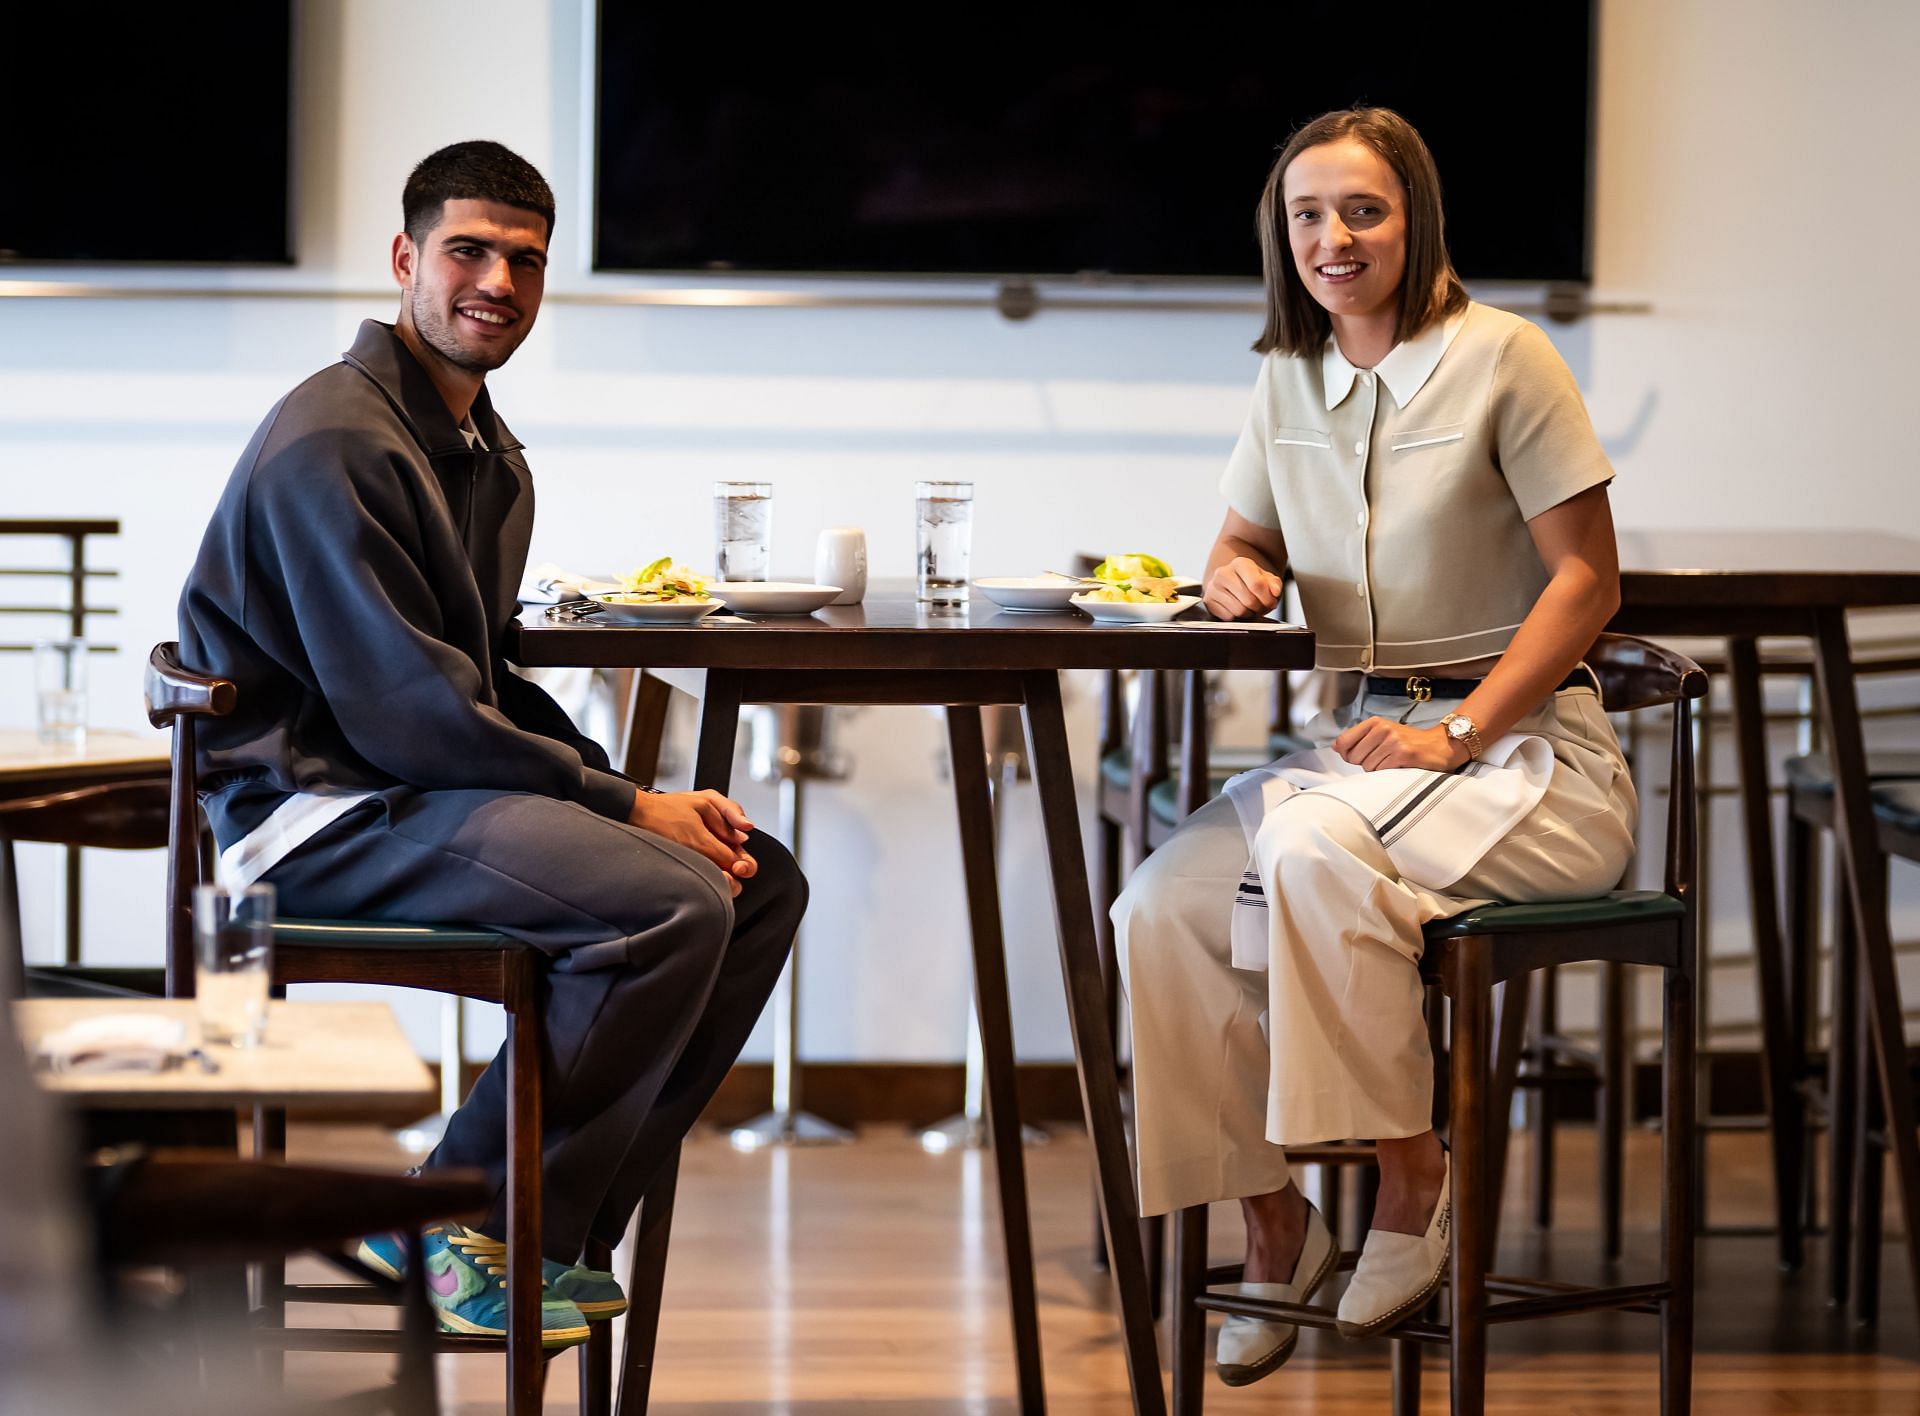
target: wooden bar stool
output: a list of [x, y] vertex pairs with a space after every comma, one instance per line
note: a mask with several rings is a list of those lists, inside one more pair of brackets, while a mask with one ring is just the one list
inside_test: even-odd
[[[1692, 913], [1695, 860], [1691, 704], [1707, 692], [1707, 677], [1691, 661], [1644, 640], [1604, 634], [1588, 657], [1610, 712], [1671, 705], [1673, 733], [1664, 892], [1617, 892], [1592, 901], [1482, 907], [1429, 925], [1421, 974], [1451, 999], [1449, 1111], [1454, 1203], [1448, 1323], [1417, 1315], [1383, 1334], [1394, 1342], [1393, 1410], [1401, 1416], [1419, 1409], [1419, 1343], [1449, 1346], [1454, 1413], [1475, 1416], [1484, 1410], [1488, 1327], [1604, 1308], [1655, 1314], [1661, 1323], [1661, 1412], [1673, 1416], [1689, 1410], [1693, 1320], [1693, 1246], [1692, 1221], [1696, 943]], [[1493, 984], [1509, 984], [1503, 1011], [1511, 1018], [1525, 1013], [1518, 991], [1530, 973], [1548, 966], [1597, 959], [1654, 966], [1665, 970], [1661, 1227], [1664, 1260], [1654, 1281], [1596, 1288], [1489, 1273], [1520, 1028], [1493, 1018]], [[1209, 1292], [1209, 1285], [1238, 1281], [1240, 1265], [1207, 1267], [1207, 1207], [1179, 1211], [1174, 1238], [1175, 1301], [1172, 1330], [1175, 1416], [1196, 1416], [1203, 1404], [1205, 1313], [1217, 1311], [1331, 1329], [1334, 1310]], [[1340, 1265], [1350, 1270], [1358, 1255], [1347, 1254]]]
[[[533, 1416], [542, 1409], [546, 1360], [541, 1344], [542, 1255], [540, 1241], [542, 1013], [546, 962], [541, 952], [504, 935], [482, 929], [375, 922], [280, 919], [274, 929], [273, 986], [326, 982], [410, 987], [501, 1003], [508, 1019], [508, 1329], [503, 1339], [440, 1334], [441, 1350], [507, 1353], [507, 1409], [515, 1416]], [[239, 693], [235, 683], [189, 671], [171, 641], [153, 649], [146, 677], [146, 708], [153, 725], [173, 729], [166, 921], [166, 978], [169, 997], [193, 993], [192, 893], [206, 866], [194, 771], [195, 719], [232, 713]], [[642, 1207], [645, 1214], [628, 1284], [629, 1318], [620, 1411], [645, 1412], [678, 1150]], [[275, 1264], [262, 1277], [262, 1301], [255, 1317], [259, 1344], [280, 1350], [397, 1351], [404, 1334], [369, 1328], [290, 1328], [285, 1325], [286, 1303], [387, 1303], [391, 1297], [369, 1284], [287, 1285]], [[610, 1344], [603, 1324], [597, 1324], [582, 1371], [582, 1410], [604, 1413], [611, 1393]], [[285, 1113], [255, 1112], [257, 1153], [271, 1157], [285, 1153]], [[588, 1257], [604, 1262], [604, 1248]]]
[[[1844, 882], [1835, 881], [1831, 981], [1831, 1013], [1824, 1089], [1808, 1082], [1816, 1107], [1823, 1101], [1827, 1130], [1829, 1299], [1838, 1306], [1852, 1301], [1856, 1318], [1864, 1324], [1877, 1320], [1884, 1138], [1879, 1132], [1878, 1089], [1864, 1045], [1858, 959]], [[1821, 754], [1790, 758], [1786, 764], [1789, 804], [1786, 846], [1788, 890], [1787, 926], [1790, 958], [1811, 961], [1816, 954], [1817, 923], [1813, 880], [1818, 834], [1833, 829], [1834, 788], [1829, 763]], [[1920, 861], [1920, 752], [1876, 751], [1867, 756], [1879, 850], [1885, 855]]]

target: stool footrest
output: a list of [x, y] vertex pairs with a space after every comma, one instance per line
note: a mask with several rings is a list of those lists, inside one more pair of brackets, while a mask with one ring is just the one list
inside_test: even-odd
[[[262, 1326], [251, 1331], [250, 1340], [260, 1346], [279, 1351], [358, 1352], [397, 1353], [412, 1347], [411, 1335], [399, 1328], [293, 1328]], [[435, 1335], [435, 1349], [440, 1351], [504, 1353], [506, 1349], [506, 1339], [446, 1333]]]
[[[1618, 1310], [1658, 1315], [1660, 1302], [1674, 1294], [1673, 1284], [1665, 1282], [1606, 1287], [1591, 1287], [1491, 1274], [1485, 1282], [1489, 1295], [1520, 1295], [1487, 1305], [1487, 1323], [1520, 1321], [1603, 1310]], [[1338, 1325], [1334, 1309], [1240, 1295], [1205, 1292], [1195, 1300], [1197, 1306], [1208, 1311], [1325, 1329]], [[1379, 1335], [1394, 1339], [1447, 1344], [1451, 1339], [1450, 1324], [1408, 1321]], [[1344, 1254], [1340, 1267], [1351, 1268], [1358, 1255]]]
[[310, 1283], [306, 1284], [283, 1284], [279, 1290], [282, 1301], [290, 1303], [335, 1304], [398, 1307], [404, 1300], [398, 1284], [387, 1290], [371, 1284], [353, 1283], [329, 1284]]

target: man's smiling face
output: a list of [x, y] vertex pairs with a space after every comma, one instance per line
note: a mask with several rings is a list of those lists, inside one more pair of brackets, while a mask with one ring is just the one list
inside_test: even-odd
[[481, 375], [504, 364], [531, 330], [542, 299], [547, 252], [547, 222], [538, 213], [486, 200], [446, 200], [435, 226], [417, 243], [405, 233], [394, 242], [394, 272], [403, 287], [404, 316], [427, 348], [460, 370]]

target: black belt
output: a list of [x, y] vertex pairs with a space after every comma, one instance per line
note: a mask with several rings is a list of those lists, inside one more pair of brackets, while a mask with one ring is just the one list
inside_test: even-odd
[[[1483, 680], [1476, 678], [1432, 678], [1418, 675], [1402, 676], [1368, 675], [1365, 682], [1365, 693], [1374, 696], [1402, 697], [1417, 702], [1435, 698], [1446, 699], [1464, 699], [1480, 687]], [[1553, 691], [1557, 692], [1572, 688], [1596, 688], [1597, 684], [1590, 670], [1583, 664], [1575, 667]]]

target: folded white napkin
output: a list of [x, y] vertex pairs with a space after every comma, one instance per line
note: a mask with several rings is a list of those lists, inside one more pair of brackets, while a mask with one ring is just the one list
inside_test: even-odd
[[589, 594], [620, 589], [619, 583], [593, 578], [549, 562], [534, 567], [527, 572], [519, 589], [518, 598], [521, 604], [546, 604], [582, 598]]
[[159, 1072], [190, 1053], [192, 1047], [186, 1022], [159, 1015], [128, 1012], [97, 1015], [82, 1019], [41, 1039], [36, 1050], [47, 1066], [55, 1072], [90, 1073], [123, 1072]]

